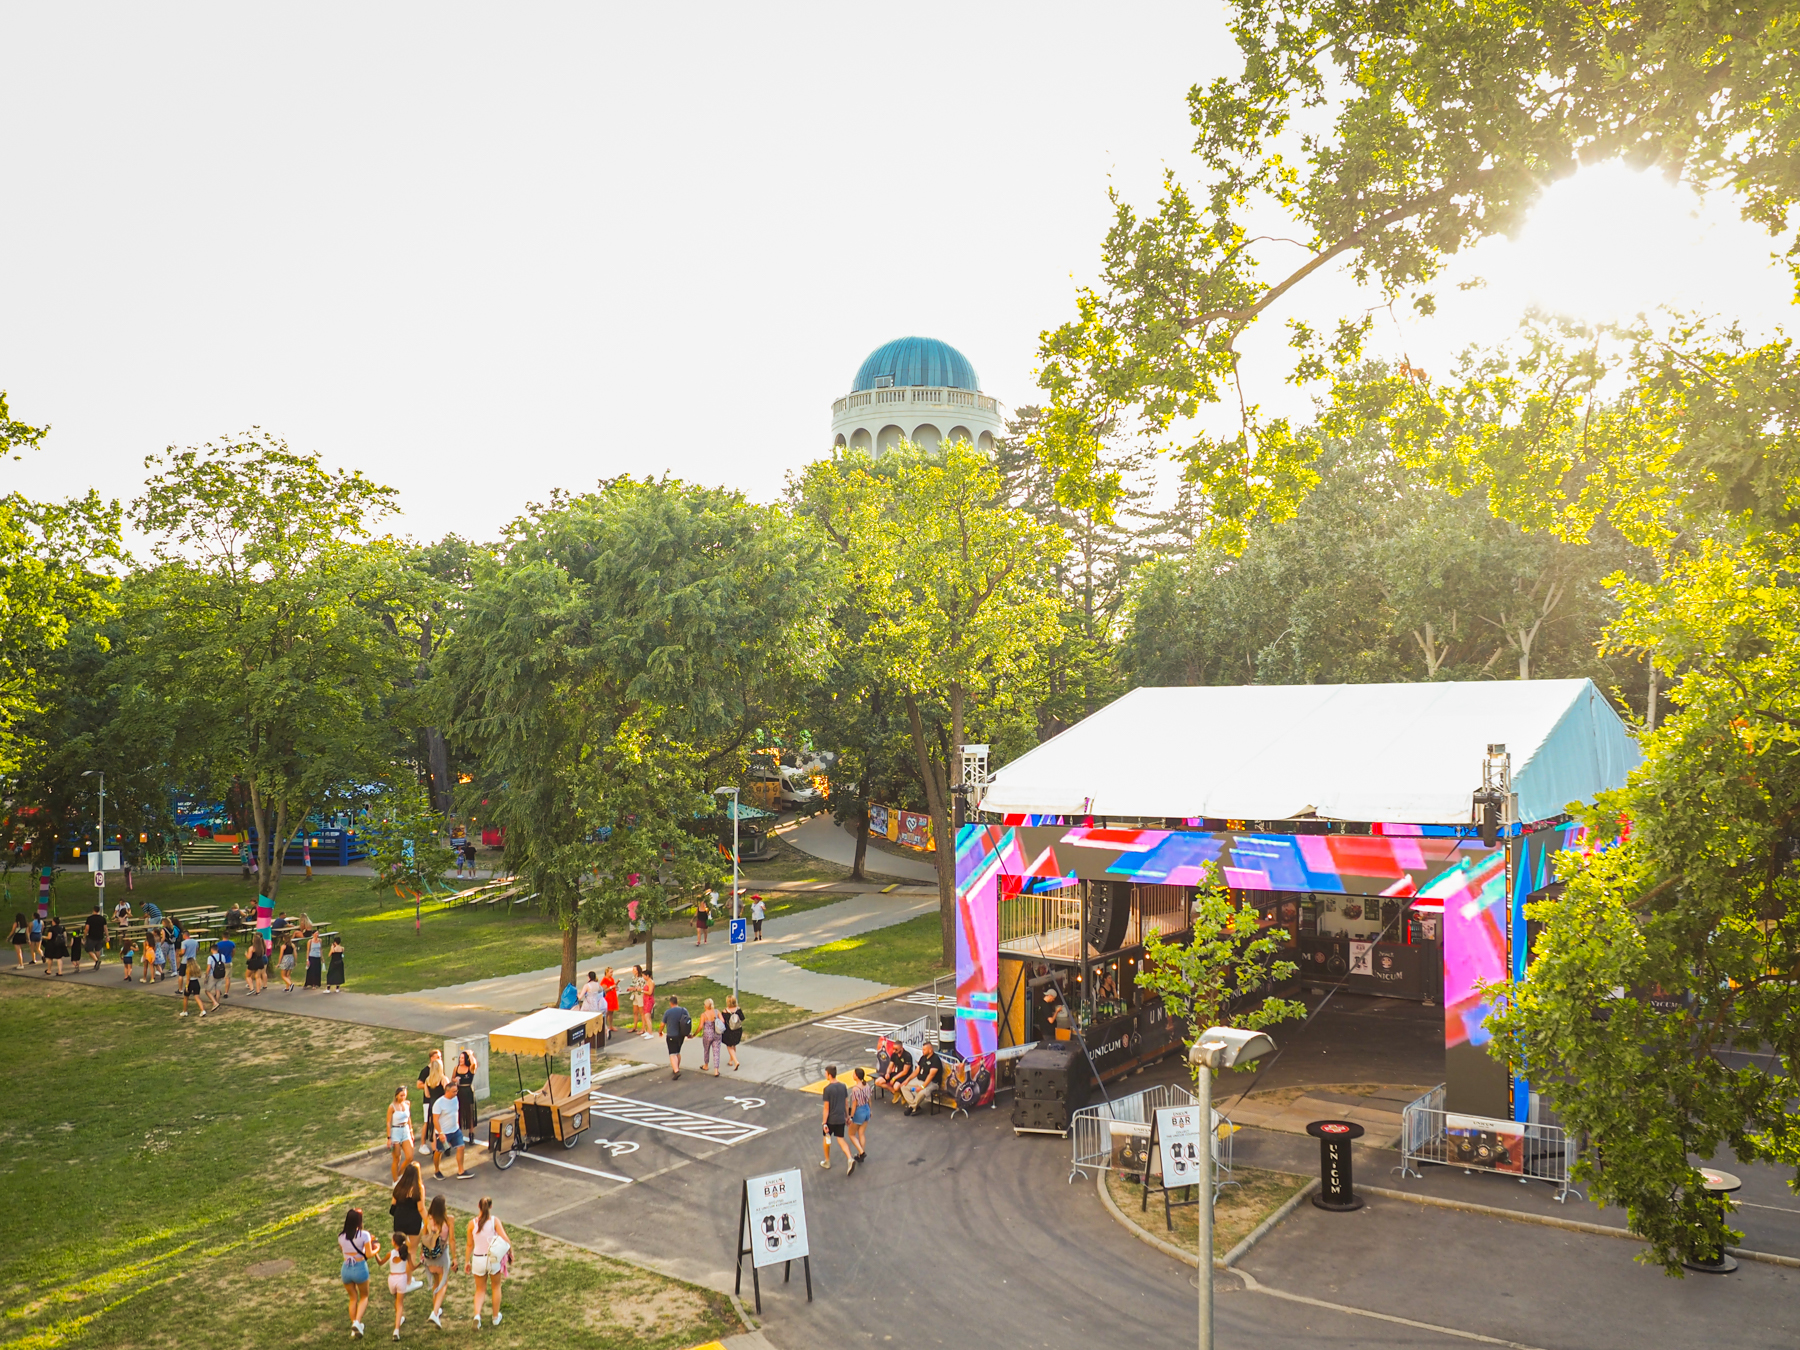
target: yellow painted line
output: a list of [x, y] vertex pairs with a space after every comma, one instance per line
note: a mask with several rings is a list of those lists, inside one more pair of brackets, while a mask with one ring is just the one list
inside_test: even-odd
[[690, 1350], [726, 1350], [722, 1343], [716, 1340], [688, 1348]]

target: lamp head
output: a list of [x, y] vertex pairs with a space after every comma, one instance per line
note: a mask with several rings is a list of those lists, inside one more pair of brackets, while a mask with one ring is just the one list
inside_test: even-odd
[[736, 796], [739, 790], [736, 786], [727, 785], [718, 787], [713, 790], [715, 795], [729, 794]]
[[1221, 1026], [1214, 1026], [1204, 1031], [1189, 1052], [1189, 1064], [1214, 1070], [1227, 1069], [1249, 1063], [1273, 1051], [1275, 1047], [1272, 1039], [1262, 1032]]

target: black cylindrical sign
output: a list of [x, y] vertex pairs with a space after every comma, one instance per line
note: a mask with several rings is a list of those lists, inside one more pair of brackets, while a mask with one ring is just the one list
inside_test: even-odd
[[1311, 1122], [1306, 1131], [1321, 1141], [1321, 1190], [1312, 1197], [1312, 1203], [1321, 1209], [1344, 1212], [1361, 1209], [1363, 1202], [1354, 1194], [1351, 1151], [1352, 1141], [1365, 1133], [1363, 1127], [1353, 1122], [1330, 1120]]

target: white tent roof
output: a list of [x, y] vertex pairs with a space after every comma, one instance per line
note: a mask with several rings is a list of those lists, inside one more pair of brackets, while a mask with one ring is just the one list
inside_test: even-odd
[[1522, 820], [1547, 819], [1606, 788], [1619, 786], [1641, 757], [1632, 735], [1590, 680], [1400, 684], [1138, 688], [996, 772], [981, 805], [988, 812], [1079, 815], [1119, 818], [1201, 817], [1273, 820], [1305, 815], [1360, 822], [1468, 824], [1488, 744], [1507, 745]]

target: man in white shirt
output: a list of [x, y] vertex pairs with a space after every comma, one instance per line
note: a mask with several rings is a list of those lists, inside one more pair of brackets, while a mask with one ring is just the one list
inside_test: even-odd
[[461, 1180], [471, 1176], [464, 1166], [464, 1151], [466, 1142], [460, 1128], [458, 1098], [456, 1092], [446, 1092], [432, 1104], [431, 1115], [434, 1128], [433, 1155], [435, 1177], [442, 1179], [441, 1161], [453, 1148], [456, 1156], [457, 1176]]

